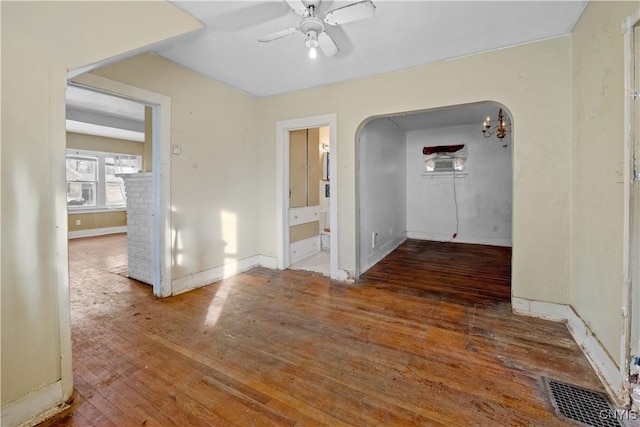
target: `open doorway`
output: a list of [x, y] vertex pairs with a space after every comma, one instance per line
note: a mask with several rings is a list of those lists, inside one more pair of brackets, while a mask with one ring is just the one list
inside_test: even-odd
[[[70, 239], [85, 238], [84, 243], [70, 242], [70, 248], [81, 245], [85, 248], [84, 255], [93, 254], [96, 258], [89, 258], [108, 272], [132, 278], [152, 286], [150, 246], [146, 251], [136, 245], [136, 241], [144, 241], [145, 222], [149, 228], [151, 220], [138, 222], [131, 216], [140, 214], [128, 207], [138, 205], [145, 196], [142, 192], [133, 191], [128, 177], [146, 175], [150, 181], [152, 167], [151, 108], [139, 102], [92, 90], [71, 84], [67, 87], [66, 100], [67, 153], [66, 157], [68, 226]], [[128, 233], [127, 222], [135, 223], [132, 233]], [[70, 258], [70, 267], [74, 266], [78, 260]], [[79, 269], [70, 268], [71, 272], [78, 273]], [[70, 256], [79, 252], [70, 249]]]
[[[146, 199], [142, 204], [150, 211], [147, 219], [143, 220], [142, 228], [146, 228], [147, 240], [143, 243], [144, 256], [149, 261], [144, 269], [146, 274], [144, 282], [153, 285], [153, 294], [162, 298], [172, 294], [171, 277], [171, 251], [170, 196], [170, 99], [165, 96], [117, 82], [91, 74], [85, 74], [73, 78], [70, 85], [118, 98], [141, 105], [144, 111], [144, 122], [148, 125], [144, 132], [149, 138], [149, 143], [144, 145], [139, 171], [148, 168], [151, 172], [128, 174], [123, 170], [125, 176], [133, 177], [132, 181], [138, 181], [138, 177], [144, 175]], [[125, 187], [129, 185], [125, 181]]]
[[288, 208], [289, 224], [289, 252], [291, 263], [290, 269], [310, 271], [330, 276], [330, 155], [329, 126], [289, 131], [289, 204]]
[[[361, 275], [388, 255], [407, 239], [438, 242], [449, 244], [462, 243], [506, 248], [510, 252], [512, 244], [512, 154], [511, 121], [507, 111], [495, 103], [479, 103], [435, 110], [405, 113], [373, 118], [362, 125], [357, 138], [356, 202], [357, 206], [357, 276]], [[499, 138], [495, 130], [501, 112], [506, 132]], [[490, 128], [483, 133], [483, 125], [488, 120]]]
[[[318, 227], [319, 237], [318, 242], [321, 248], [324, 231], [325, 246], [329, 247], [329, 274], [332, 279], [339, 280], [347, 280], [347, 272], [338, 269], [338, 239], [339, 233], [337, 217], [338, 208], [337, 203], [337, 164], [338, 151], [337, 136], [337, 116], [333, 114], [325, 115], [276, 122], [277, 190], [277, 215], [278, 269], [286, 269], [292, 266], [292, 254], [291, 249], [292, 235], [291, 227], [298, 225], [295, 221], [299, 220], [304, 221], [300, 224], [311, 222], [300, 218], [294, 218], [293, 224], [290, 211], [291, 171], [290, 153], [291, 138], [300, 137], [299, 147], [304, 147], [305, 156], [300, 156], [306, 166], [311, 165], [318, 168], [318, 177], [327, 179], [319, 179], [315, 185], [307, 186], [309, 179], [306, 173], [303, 173], [305, 185], [305, 206], [309, 187], [319, 197], [318, 208]], [[310, 163], [306, 155], [308, 151], [308, 129], [318, 129], [318, 135], [321, 128], [324, 136], [318, 146], [318, 155], [313, 157]], [[325, 221], [322, 223], [322, 203], [329, 205], [325, 209]], [[330, 172], [326, 175], [322, 173], [322, 167]], [[298, 184], [303, 180], [295, 180]], [[331, 153], [326, 155], [322, 152]]]

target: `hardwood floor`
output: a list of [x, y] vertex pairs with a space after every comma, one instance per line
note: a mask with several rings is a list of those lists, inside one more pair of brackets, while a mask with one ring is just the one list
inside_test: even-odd
[[43, 426], [215, 426], [219, 425], [262, 426], [342, 425], [553, 426], [567, 425], [555, 416], [543, 391], [541, 375], [601, 391], [602, 387], [564, 325], [512, 314], [509, 302], [510, 249], [483, 246], [408, 241], [364, 275], [357, 287], [330, 282], [326, 277], [301, 271], [275, 271], [259, 268], [191, 292], [166, 299], [153, 298], [150, 286], [126, 279], [126, 238], [120, 235], [70, 241], [70, 265], [75, 399], [70, 410]]

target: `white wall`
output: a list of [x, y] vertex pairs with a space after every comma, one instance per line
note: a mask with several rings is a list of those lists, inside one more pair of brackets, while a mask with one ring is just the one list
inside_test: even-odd
[[[398, 246], [406, 237], [406, 196], [407, 192], [406, 181], [406, 132], [388, 119], [378, 119], [368, 123], [361, 132], [358, 146], [360, 171], [359, 180], [360, 272], [364, 272]], [[372, 233], [377, 233], [377, 240], [374, 246]]]
[[[505, 139], [507, 147], [495, 137], [484, 138], [481, 133], [481, 124], [436, 128], [407, 132], [407, 237], [428, 240], [450, 241], [456, 229], [456, 199], [459, 224], [457, 236], [453, 241], [468, 243], [511, 246], [512, 210], [512, 170], [510, 133]], [[461, 175], [454, 179], [451, 173], [444, 177], [425, 176], [422, 149], [426, 146], [451, 145], [464, 144], [469, 152], [464, 172], [457, 172]]]

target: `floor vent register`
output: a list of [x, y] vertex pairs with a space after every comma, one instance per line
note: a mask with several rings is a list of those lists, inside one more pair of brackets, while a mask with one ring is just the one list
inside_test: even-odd
[[619, 412], [610, 404], [604, 394], [551, 379], [543, 377], [549, 397], [557, 415], [571, 420], [576, 422], [580, 425], [591, 427], [623, 427], [619, 420]]

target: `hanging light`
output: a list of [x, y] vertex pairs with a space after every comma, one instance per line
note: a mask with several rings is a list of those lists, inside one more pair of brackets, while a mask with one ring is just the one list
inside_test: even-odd
[[503, 110], [500, 107], [498, 115], [498, 121], [495, 127], [492, 127], [490, 121], [490, 117], [487, 117], [485, 122], [483, 123], [483, 127], [482, 132], [484, 137], [488, 138], [495, 134], [498, 139], [504, 139], [506, 135], [510, 130], [510, 124], [504, 120]]
[[306, 37], [305, 43], [306, 45], [309, 49], [309, 57], [313, 59], [317, 57], [317, 53], [316, 49], [319, 45], [317, 32], [312, 30], [311, 30], [307, 32]]

